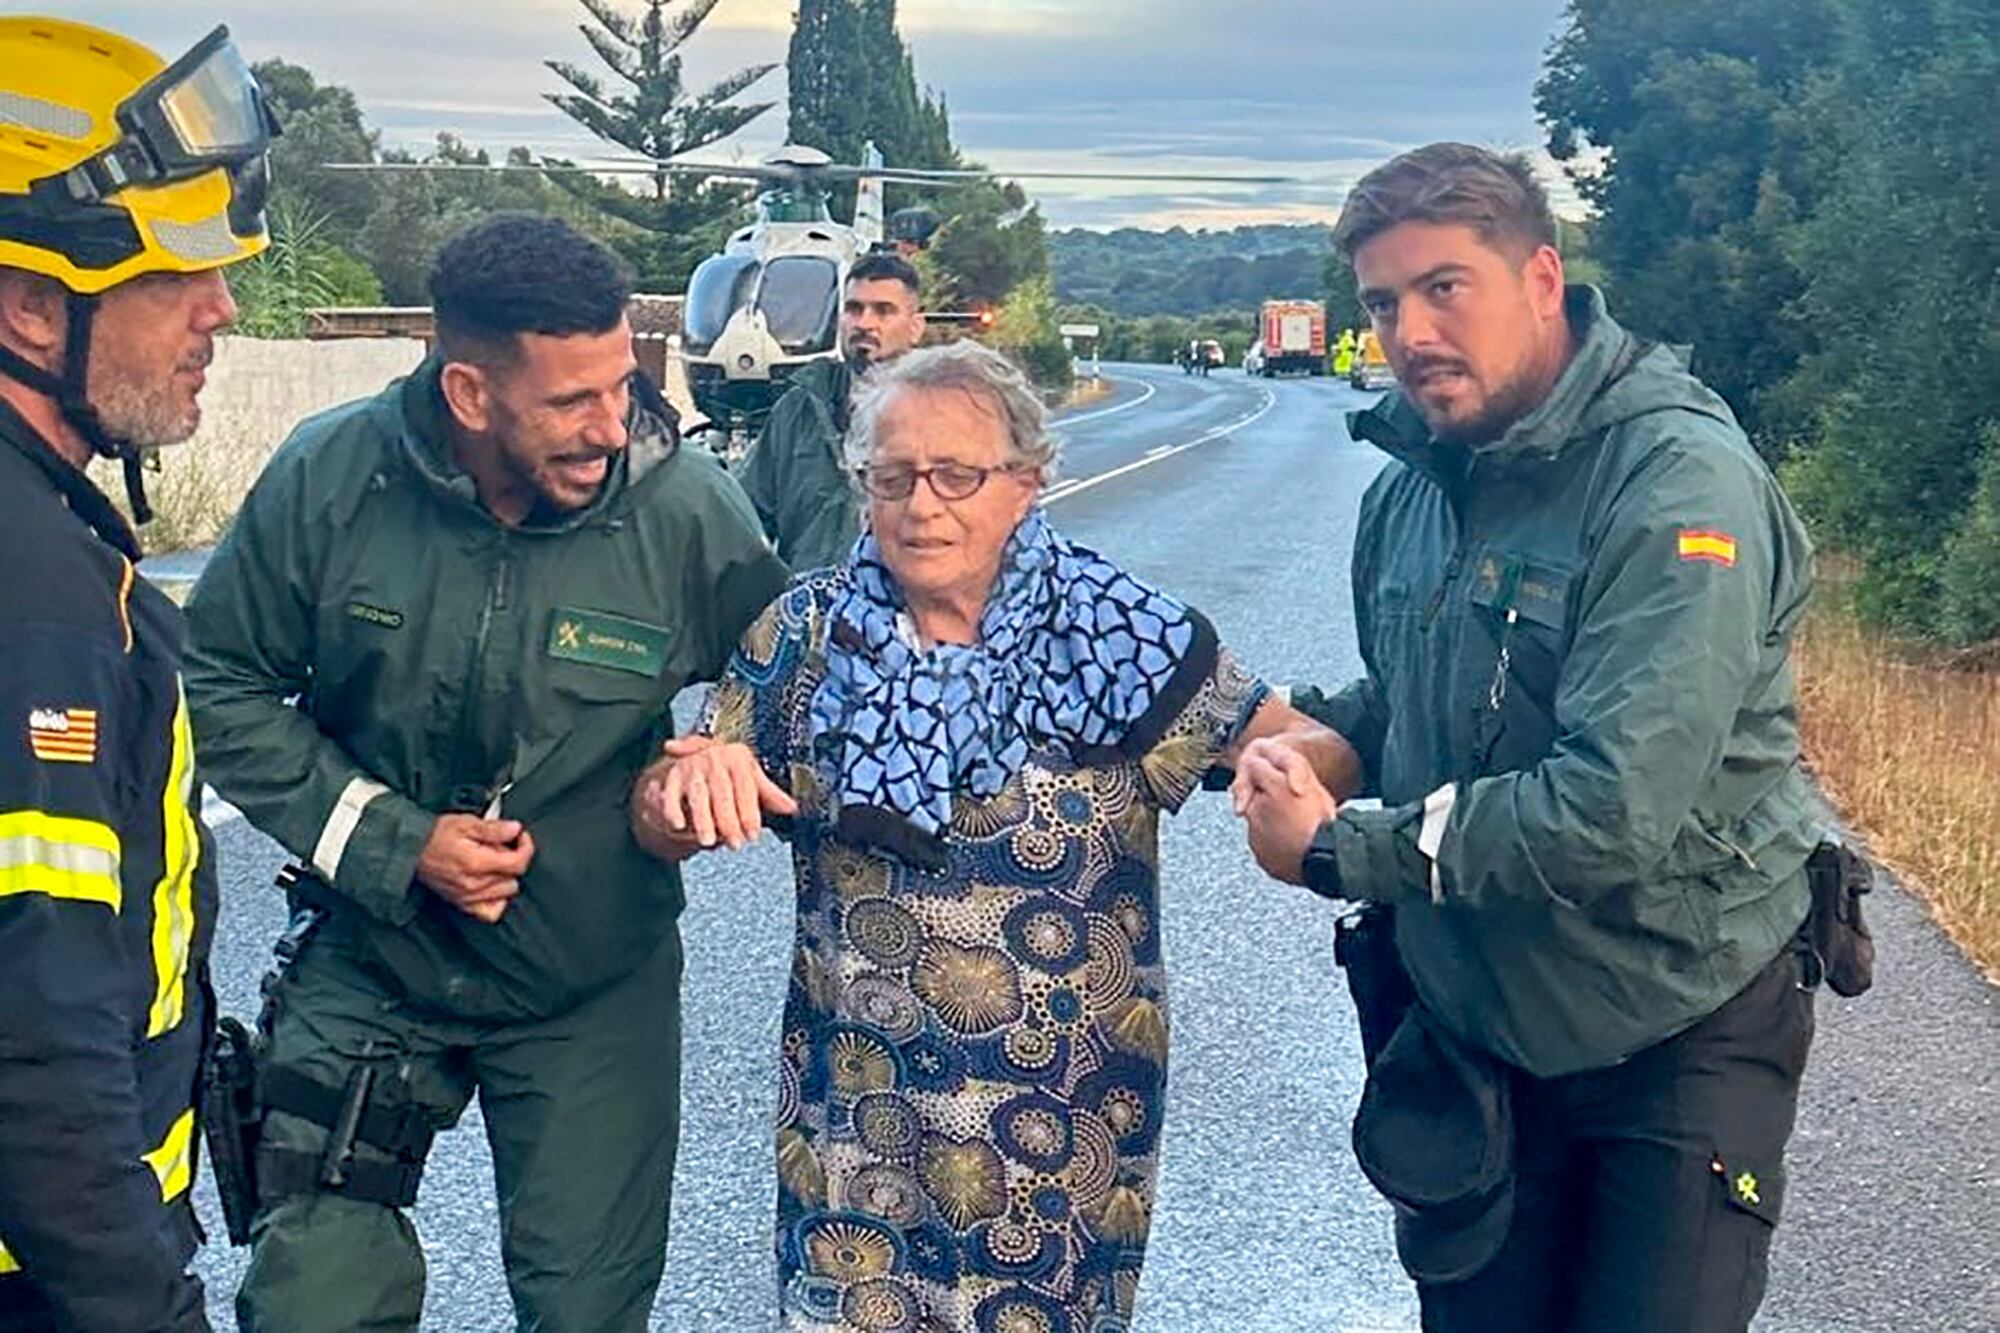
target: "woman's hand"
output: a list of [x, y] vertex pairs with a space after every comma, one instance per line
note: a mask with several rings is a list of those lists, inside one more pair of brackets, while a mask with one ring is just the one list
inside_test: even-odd
[[1338, 803], [1322, 784], [1309, 759], [1281, 738], [1267, 738], [1251, 741], [1240, 754], [1231, 791], [1235, 812], [1246, 820], [1250, 848], [1260, 867], [1270, 876], [1291, 884], [1304, 884], [1304, 855], [1321, 824], [1338, 816]]
[[[1242, 773], [1247, 753], [1273, 742], [1290, 748], [1307, 761], [1319, 786], [1339, 802], [1351, 799], [1362, 793], [1364, 776], [1360, 755], [1343, 736], [1303, 713], [1275, 693], [1264, 699], [1235, 743], [1220, 760], [1221, 767]], [[1234, 785], [1236, 813], [1244, 815], [1249, 787], [1241, 782]], [[1268, 778], [1268, 769], [1259, 775]]]
[[650, 853], [669, 861], [679, 861], [719, 843], [738, 850], [762, 834], [765, 814], [790, 815], [797, 813], [796, 801], [766, 775], [754, 752], [747, 745], [691, 735], [668, 742], [662, 759], [646, 769], [635, 786], [632, 805], [633, 834]]

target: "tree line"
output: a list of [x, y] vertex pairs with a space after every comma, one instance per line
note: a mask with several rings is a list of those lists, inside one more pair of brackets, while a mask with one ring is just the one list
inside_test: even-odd
[[1324, 226], [1264, 226], [1212, 231], [1120, 229], [1103, 233], [1077, 229], [1057, 232], [1049, 240], [1058, 300], [1077, 306], [1091, 306], [1125, 317], [1168, 315], [1188, 317], [1251, 308], [1272, 297], [1316, 297], [1321, 291], [1330, 230]]
[[[240, 329], [257, 336], [297, 336], [314, 306], [423, 305], [426, 276], [437, 251], [451, 235], [493, 212], [519, 210], [562, 216], [620, 253], [632, 265], [642, 292], [680, 293], [694, 267], [752, 217], [752, 188], [654, 172], [634, 190], [579, 171], [340, 171], [337, 165], [470, 167], [496, 164], [490, 153], [443, 132], [425, 155], [383, 147], [353, 92], [284, 60], [268, 60], [255, 70], [286, 132], [274, 144], [271, 252], [239, 271]], [[735, 134], [772, 109], [772, 101], [744, 101], [778, 66], [751, 64], [704, 88], [688, 87], [682, 52], [721, 0], [581, 0], [580, 32], [596, 59], [592, 66], [554, 57], [544, 63], [564, 87], [546, 98], [616, 152], [657, 160], [694, 154]], [[918, 88], [912, 59], [898, 32], [895, 0], [801, 0], [787, 54], [789, 141], [822, 149], [837, 161], [858, 162], [865, 142], [874, 141], [892, 166], [968, 168], [954, 144], [943, 96]], [[1056, 328], [1041, 217], [1016, 185], [995, 182], [936, 192], [891, 185], [890, 206], [930, 205], [943, 222], [922, 262], [933, 308], [996, 311], [995, 335], [1047, 382], [1066, 383], [1069, 369]], [[519, 145], [496, 161], [525, 168], [553, 161]], [[852, 218], [852, 187], [835, 200], [836, 217]]]
[[1640, 334], [1694, 344], [1695, 370], [1728, 399], [1824, 541], [1856, 560], [1855, 605], [1869, 620], [1906, 634], [1966, 645], [2000, 636], [2000, 8], [1986, 0], [1722, 0], [1571, 0], [1536, 93], [1554, 156], [1568, 161], [1596, 215], [1590, 241], [1619, 317]]
[[1120, 228], [1103, 233], [1073, 228], [1051, 234], [1048, 248], [1054, 288], [1064, 322], [1097, 324], [1102, 331], [1097, 350], [1106, 360], [1168, 362], [1195, 340], [1217, 340], [1233, 365], [1258, 336], [1262, 302], [1280, 298], [1325, 299], [1332, 328], [1358, 328], [1365, 322], [1344, 269], [1331, 264], [1329, 226], [1267, 224], [1214, 230]]

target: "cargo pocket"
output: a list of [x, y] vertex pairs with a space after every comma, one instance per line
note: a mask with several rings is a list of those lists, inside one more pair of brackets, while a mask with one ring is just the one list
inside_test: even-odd
[[545, 651], [521, 693], [522, 712], [515, 725], [519, 740], [511, 772], [515, 785], [508, 809], [540, 811], [551, 793], [569, 792], [589, 777], [615, 773], [619, 780], [603, 784], [610, 803], [623, 803], [625, 785], [647, 757], [652, 742], [671, 729], [671, 702], [685, 676], [673, 653], [674, 636], [668, 629], [610, 613], [559, 608], [552, 617]]
[[[1470, 672], [1474, 774], [1491, 774], [1529, 767], [1548, 752], [1559, 734], [1553, 705], [1568, 644], [1568, 601], [1573, 572], [1560, 566], [1514, 554], [1490, 554], [1479, 559], [1468, 580], [1473, 619], [1491, 647], [1491, 670]], [[1466, 642], [1469, 662], [1479, 660], [1484, 651], [1469, 633]]]
[[1693, 1326], [1706, 1330], [1745, 1330], [1761, 1303], [1768, 1283], [1768, 1262], [1773, 1233], [1781, 1217], [1786, 1182], [1783, 1166], [1752, 1155], [1735, 1155], [1717, 1151], [1709, 1165], [1715, 1188], [1705, 1253], [1701, 1256], [1702, 1308]]

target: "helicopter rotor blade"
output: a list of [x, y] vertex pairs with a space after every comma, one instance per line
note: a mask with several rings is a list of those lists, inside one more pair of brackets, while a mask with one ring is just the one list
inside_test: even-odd
[[723, 164], [677, 161], [648, 161], [641, 159], [620, 159], [620, 165], [631, 169], [680, 175], [718, 177], [762, 181], [785, 181], [794, 179], [800, 174], [795, 167], [754, 164]]
[[[892, 183], [945, 185], [1025, 179], [1222, 184], [1277, 185], [1301, 183], [1297, 176], [1163, 173], [1129, 173], [1082, 171], [1029, 171], [869, 167], [840, 163], [805, 166], [782, 164], [713, 169], [718, 173], [783, 181], [849, 183], [863, 179], [877, 179]], [[662, 169], [704, 171], [712, 169], [700, 164], [665, 163]]]
[[1289, 176], [1159, 173], [1123, 173], [1080, 171], [1031, 171], [992, 172], [994, 179], [1047, 180], [1064, 180], [1124, 182], [1197, 183], [1263, 185], [1298, 184], [1298, 178]]
[[866, 172], [854, 167], [832, 168], [842, 174], [832, 178], [845, 179], [857, 175], [875, 175], [887, 180], [918, 184], [944, 184], [1033, 179], [1127, 182], [1193, 183], [1219, 183], [1261, 185], [1297, 184], [1300, 178], [1285, 176], [1100, 172], [1094, 171], [934, 170], [907, 168], [890, 168], [880, 172]]
[[584, 174], [595, 175], [620, 174], [655, 174], [656, 168], [627, 165], [530, 164], [516, 163], [381, 162], [377, 163], [321, 163], [321, 169], [339, 172], [370, 173], [486, 173]]
[[465, 163], [429, 162], [329, 163], [321, 164], [326, 170], [346, 172], [404, 172], [482, 173], [513, 172], [655, 176], [660, 174], [782, 182], [796, 179], [798, 173], [792, 169], [683, 163], [647, 163], [626, 160], [599, 164], [559, 163]]
[[1300, 178], [1280, 175], [1246, 175], [1033, 170], [1026, 171], [953, 169], [873, 168], [853, 165], [735, 164], [621, 159], [602, 163], [447, 163], [421, 162], [327, 163], [326, 170], [355, 172], [523, 172], [653, 176], [666, 175], [730, 179], [785, 185], [845, 184], [865, 179], [912, 185], [966, 185], [984, 181], [1057, 180], [1183, 184], [1293, 185], [1301, 183]]

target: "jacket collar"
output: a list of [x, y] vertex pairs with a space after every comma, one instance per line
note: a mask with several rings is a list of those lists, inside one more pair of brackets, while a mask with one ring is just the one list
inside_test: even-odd
[[[1607, 391], [1630, 370], [1645, 348], [1610, 317], [1601, 294], [1594, 286], [1572, 284], [1565, 293], [1565, 310], [1578, 347], [1549, 396], [1497, 439], [1470, 448], [1473, 457], [1498, 463], [1555, 458], [1572, 442], [1615, 420], [1599, 410]], [[1418, 411], [1399, 390], [1393, 390], [1372, 408], [1348, 414], [1349, 432], [1435, 477], [1456, 476], [1463, 469], [1467, 449], [1436, 443]]]
[[[426, 486], [448, 503], [471, 508], [490, 521], [497, 522], [480, 502], [474, 481], [453, 458], [451, 420], [441, 390], [442, 359], [433, 353], [407, 378], [390, 387], [383, 400], [396, 417], [402, 455]], [[552, 515], [538, 507], [516, 530], [543, 533], [569, 532], [609, 518], [622, 510], [628, 492], [643, 477], [672, 458], [680, 446], [675, 412], [653, 391], [641, 392], [635, 388], [627, 418], [628, 444], [611, 462], [605, 483], [594, 500], [582, 509]]]
[[858, 379], [851, 365], [842, 357], [815, 360], [794, 373], [789, 383], [803, 391], [830, 437], [836, 456], [851, 419], [852, 398]]
[[65, 460], [11, 404], [0, 398], [0, 438], [42, 474], [72, 512], [99, 537], [136, 564], [142, 557], [138, 538], [126, 518], [84, 472]]

